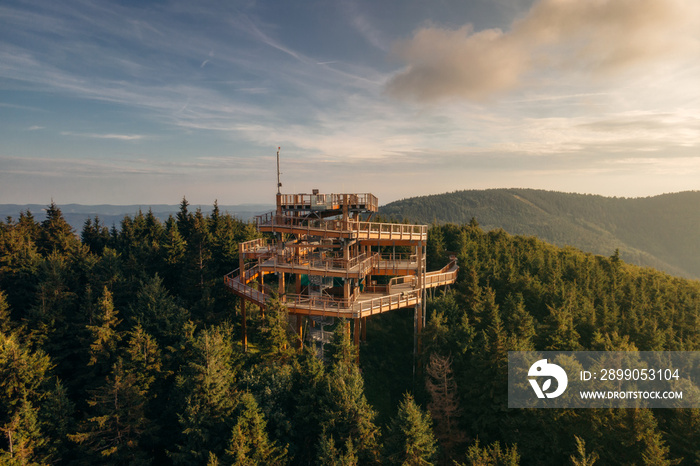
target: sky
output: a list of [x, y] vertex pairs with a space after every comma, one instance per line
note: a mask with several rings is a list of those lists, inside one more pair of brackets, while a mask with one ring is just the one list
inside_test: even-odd
[[282, 192], [374, 193], [382, 204], [403, 198], [458, 190], [519, 187], [630, 197], [700, 189], [700, 2], [693, 0], [343, 0], [286, 1], [222, 0], [121, 0], [5, 0], [0, 3], [0, 203], [178, 204], [184, 195], [191, 204], [275, 203], [277, 147], [280, 147]]

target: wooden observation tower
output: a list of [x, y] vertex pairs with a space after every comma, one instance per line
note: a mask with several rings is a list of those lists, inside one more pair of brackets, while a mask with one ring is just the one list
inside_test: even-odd
[[[278, 295], [292, 317], [296, 316], [295, 328], [302, 338], [303, 318], [341, 318], [353, 320], [355, 346], [366, 333], [367, 317], [402, 308], [414, 308], [416, 336], [424, 325], [426, 289], [452, 284], [456, 280], [458, 268], [455, 258], [440, 271], [426, 272], [427, 225], [417, 225], [381, 223], [362, 220], [363, 216], [369, 219], [378, 209], [378, 200], [373, 194], [320, 194], [314, 189], [311, 194], [280, 194], [278, 182], [275, 211], [256, 217], [256, 225], [260, 232], [269, 234], [270, 239], [257, 239], [239, 244], [239, 268], [225, 276], [225, 285], [240, 298], [243, 321], [243, 347], [247, 348], [246, 319], [246, 302], [251, 302], [264, 309], [272, 289], [264, 284], [276, 282]], [[265, 278], [273, 273], [277, 278]], [[378, 276], [388, 277], [377, 281]]]

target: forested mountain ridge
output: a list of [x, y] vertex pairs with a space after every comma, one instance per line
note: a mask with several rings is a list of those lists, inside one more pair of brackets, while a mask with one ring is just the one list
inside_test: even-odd
[[151, 212], [123, 217], [119, 228], [110, 229], [95, 220], [86, 221], [78, 239], [54, 203], [41, 223], [26, 211], [15, 220], [0, 221], [0, 464], [215, 464], [226, 465], [431, 464], [462, 465], [574, 464], [643, 465], [697, 464], [700, 457], [700, 412], [696, 409], [507, 409], [507, 356], [512, 350], [700, 350], [700, 282], [626, 264], [617, 256], [597, 256], [496, 230], [487, 233], [475, 224], [432, 225], [428, 233], [428, 269], [440, 269], [455, 253], [461, 266], [457, 281], [450, 291], [436, 293], [427, 303], [428, 322], [422, 334], [421, 371], [413, 375], [413, 312], [409, 309], [368, 318], [367, 342], [361, 344], [359, 367], [349, 336], [339, 324], [323, 361], [309, 348], [300, 349], [282, 303], [274, 299], [263, 314], [249, 307], [249, 352], [242, 352], [239, 300], [226, 290], [221, 277], [238, 265], [238, 243], [259, 236], [253, 225], [221, 213], [216, 204], [209, 215], [190, 210], [184, 198], [179, 210], [163, 224]]
[[624, 260], [643, 266], [649, 266], [677, 275], [696, 279], [700, 278], [700, 191], [691, 191], [641, 198], [619, 198], [528, 189], [491, 189], [487, 190], [470, 190], [405, 199], [388, 204], [380, 208], [380, 213], [385, 216], [420, 223], [467, 223], [474, 217], [485, 230], [502, 228], [511, 234], [533, 236], [560, 246], [570, 245], [595, 254], [610, 255], [617, 249]]

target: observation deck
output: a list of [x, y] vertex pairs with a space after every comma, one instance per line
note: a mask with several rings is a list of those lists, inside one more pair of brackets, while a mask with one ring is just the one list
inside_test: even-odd
[[[274, 290], [287, 308], [290, 315], [296, 315], [301, 330], [300, 318], [309, 317], [331, 317], [355, 320], [355, 343], [359, 344], [360, 324], [364, 332], [367, 317], [402, 308], [413, 307], [416, 311], [416, 331], [420, 333], [424, 320], [425, 290], [455, 283], [459, 268], [454, 257], [441, 270], [426, 272], [427, 225], [370, 222], [372, 214], [378, 211], [378, 200], [373, 194], [320, 194], [315, 189], [312, 194], [277, 194], [277, 210], [255, 217], [255, 224], [259, 233], [266, 236], [239, 244], [239, 268], [224, 277], [225, 286], [242, 299], [241, 304], [245, 330], [245, 303], [250, 302], [264, 309]], [[278, 279], [275, 291], [264, 278], [271, 275]], [[371, 280], [378, 276], [388, 277], [382, 280]]]

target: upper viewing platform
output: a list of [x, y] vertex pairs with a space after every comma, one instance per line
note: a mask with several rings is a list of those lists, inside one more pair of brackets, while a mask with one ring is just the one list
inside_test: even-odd
[[378, 201], [377, 197], [369, 193], [357, 194], [319, 194], [317, 190], [313, 190], [311, 194], [278, 194], [277, 199], [277, 207], [286, 213], [296, 212], [301, 213], [314, 213], [319, 216], [328, 216], [341, 214], [344, 210], [347, 212], [378, 212]]

